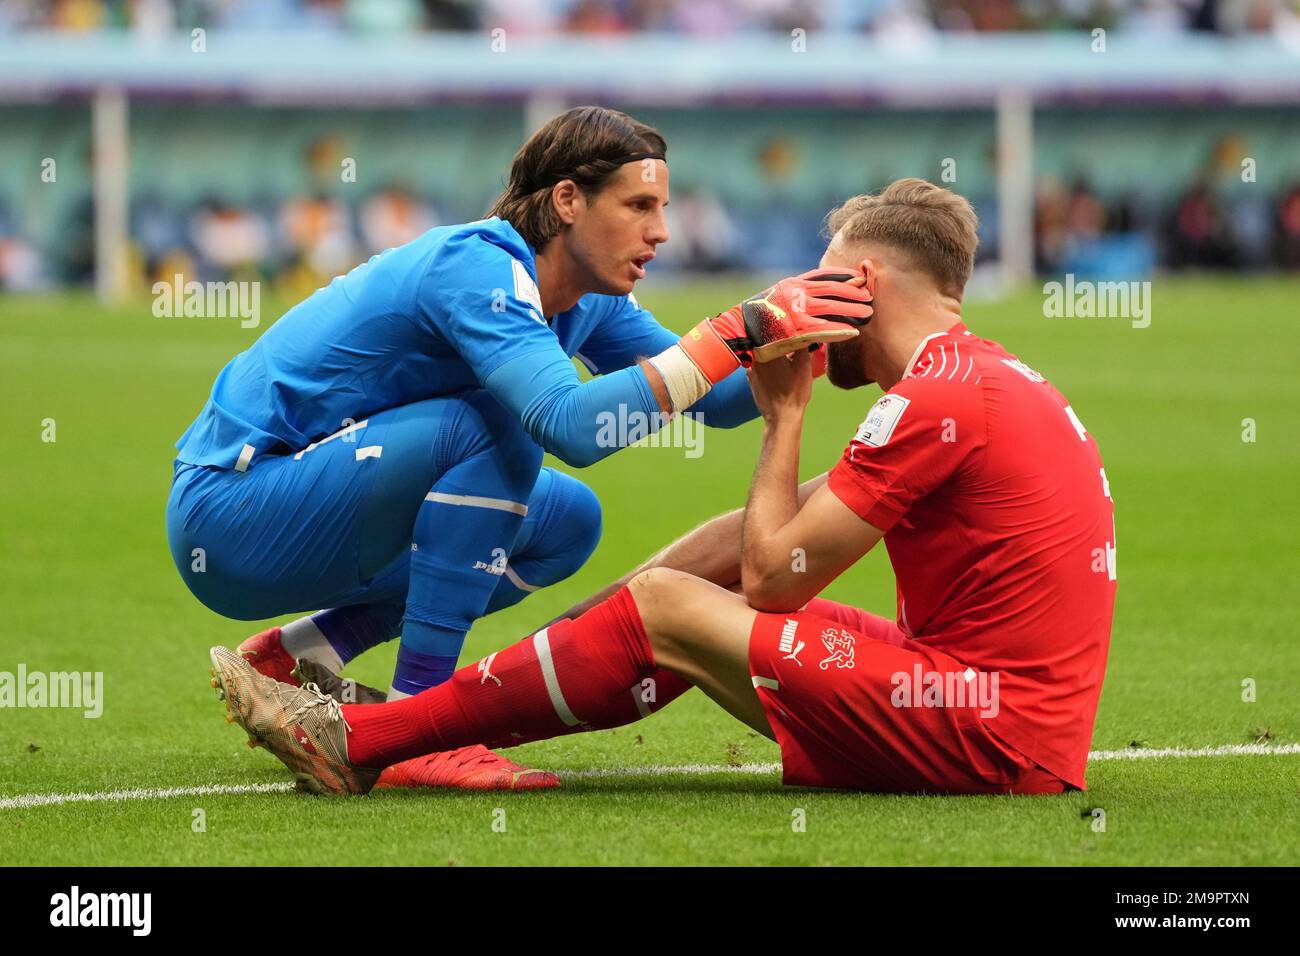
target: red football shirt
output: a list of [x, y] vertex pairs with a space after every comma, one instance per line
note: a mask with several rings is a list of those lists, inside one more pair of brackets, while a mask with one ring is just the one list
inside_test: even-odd
[[860, 517], [881, 529], [897, 580], [899, 625], [912, 638], [998, 678], [998, 714], [983, 719], [994, 733], [1054, 774], [1081, 788], [1108, 651], [1115, 592], [1115, 538], [1112, 499], [1097, 446], [1064, 398], [1045, 379], [994, 342], [975, 337], [960, 323], [921, 342], [905, 375], [872, 408], [829, 477], [829, 488]]

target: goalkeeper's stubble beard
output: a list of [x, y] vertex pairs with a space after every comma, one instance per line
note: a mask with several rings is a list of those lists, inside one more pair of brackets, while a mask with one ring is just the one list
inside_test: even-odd
[[603, 232], [591, 237], [570, 227], [567, 237], [566, 251], [586, 293], [594, 293], [604, 295], [626, 295], [633, 291], [637, 279], [626, 274], [628, 263], [611, 254], [611, 247], [616, 247]]

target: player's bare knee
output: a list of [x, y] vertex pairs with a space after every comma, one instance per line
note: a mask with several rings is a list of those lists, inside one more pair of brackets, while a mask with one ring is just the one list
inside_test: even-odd
[[657, 573], [662, 569], [655, 568], [638, 573], [628, 583], [628, 587], [640, 614], [643, 624], [648, 632], [652, 632], [657, 610], [656, 606], [660, 587], [661, 576]]
[[657, 567], [640, 572], [628, 584], [645, 624], [647, 616], [658, 619], [681, 593], [686, 584], [694, 579], [689, 574], [662, 567]]
[[653, 568], [638, 574], [628, 585], [637, 604], [647, 636], [659, 664], [678, 671], [693, 658], [698, 637], [695, 626], [707, 612], [701, 605], [716, 588], [707, 582], [686, 573], [666, 568]]
[[670, 619], [675, 592], [680, 592], [682, 580], [690, 576], [667, 568], [652, 568], [637, 574], [628, 585], [639, 612], [648, 637], [657, 654], [667, 649], [670, 633], [675, 630], [671, 625]]

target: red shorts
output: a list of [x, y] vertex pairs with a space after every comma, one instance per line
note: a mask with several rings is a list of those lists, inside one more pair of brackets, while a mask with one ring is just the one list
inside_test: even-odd
[[997, 737], [982, 719], [974, 692], [967, 706], [919, 706], [920, 696], [908, 697], [899, 674], [913, 678], [919, 673], [964, 675], [969, 668], [946, 654], [908, 639], [894, 622], [845, 605], [816, 598], [805, 610], [791, 614], [758, 613], [750, 637], [750, 669], [754, 685], [781, 748], [784, 784], [888, 792], [971, 794], [1056, 794], [1070, 786]]

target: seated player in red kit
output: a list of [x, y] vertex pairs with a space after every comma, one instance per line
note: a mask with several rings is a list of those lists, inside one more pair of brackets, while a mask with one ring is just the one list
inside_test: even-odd
[[[276, 684], [225, 648], [213, 648], [214, 673], [233, 719], [284, 762], [307, 789], [364, 794], [389, 764], [472, 744], [500, 747], [631, 722], [665, 705], [692, 685], [781, 748], [784, 783], [890, 792], [1048, 794], [1085, 786], [1085, 768], [1107, 656], [1116, 584], [1113, 506], [1097, 446], [1059, 391], [998, 344], [970, 333], [959, 318], [977, 241], [975, 215], [965, 199], [921, 180], [901, 180], [877, 194], [855, 197], [831, 213], [823, 267], [862, 272], [874, 294], [874, 316], [855, 338], [828, 346], [828, 378], [842, 389], [877, 382], [883, 390], [830, 472], [800, 486], [797, 479], [804, 409], [812, 391], [812, 359], [806, 351], [750, 368], [751, 385], [766, 428], [746, 508], [707, 523], [563, 618], [417, 696], [391, 703], [343, 705], [314, 688]], [[898, 582], [897, 622], [816, 596], [884, 537]]]

